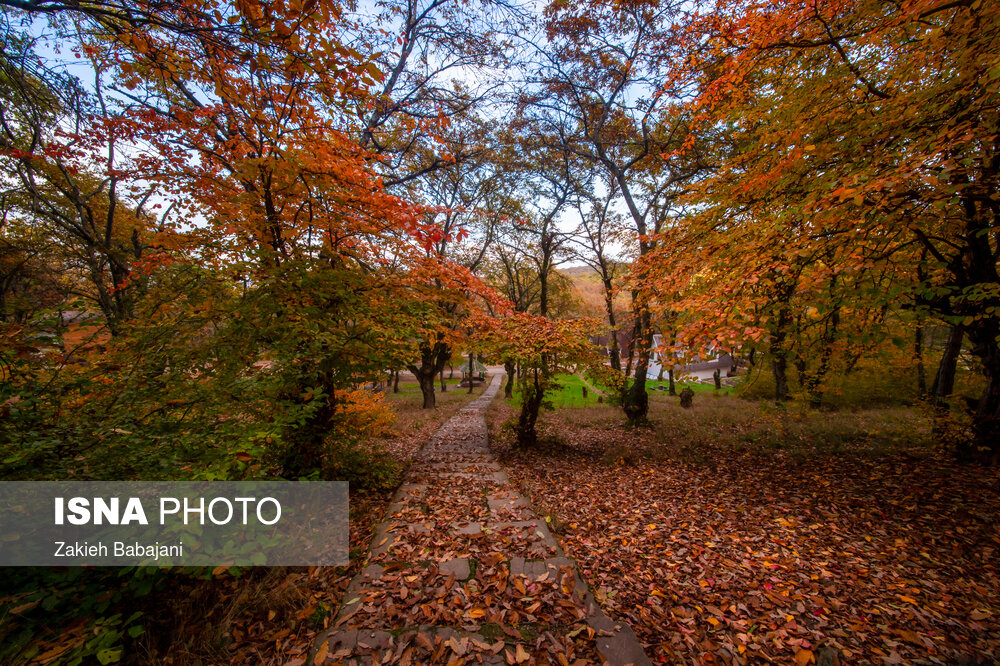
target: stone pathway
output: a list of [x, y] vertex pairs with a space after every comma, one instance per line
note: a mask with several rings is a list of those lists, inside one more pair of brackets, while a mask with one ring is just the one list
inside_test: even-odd
[[512, 485], [489, 451], [484, 411], [501, 386], [504, 375], [496, 375], [482, 395], [449, 420], [417, 455], [405, 484], [399, 490], [373, 540], [366, 567], [351, 583], [335, 621], [317, 639], [309, 663], [402, 664], [600, 664], [650, 664], [628, 624], [612, 622], [601, 610], [581, 578], [574, 561], [566, 558], [544, 523]]

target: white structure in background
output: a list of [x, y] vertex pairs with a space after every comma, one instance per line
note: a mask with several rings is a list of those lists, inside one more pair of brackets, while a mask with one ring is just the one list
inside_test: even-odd
[[[719, 370], [722, 377], [727, 377], [735, 364], [732, 356], [727, 353], [722, 353], [710, 360], [700, 361], [684, 365], [674, 366], [675, 378], [693, 379], [697, 381], [707, 381], [712, 379], [715, 371]], [[653, 337], [653, 346], [654, 352], [651, 356], [647, 373], [647, 379], [656, 381], [660, 375], [663, 360], [660, 354], [655, 352], [662, 342], [662, 336], [656, 333]]]

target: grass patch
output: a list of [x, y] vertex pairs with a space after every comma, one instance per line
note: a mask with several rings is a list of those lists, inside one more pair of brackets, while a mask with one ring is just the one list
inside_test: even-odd
[[[599, 395], [590, 385], [577, 375], [565, 373], [557, 375], [553, 378], [553, 386], [545, 393], [545, 401], [550, 404], [552, 409], [579, 408], [599, 404]], [[520, 405], [521, 393], [516, 387], [512, 397], [507, 399], [507, 403], [513, 406]]]
[[[698, 382], [675, 382], [675, 391], [678, 393], [685, 388], [690, 388], [697, 394], [703, 393], [724, 396], [738, 395], [735, 387], [730, 387], [724, 386], [720, 389], [715, 389], [714, 384], [709, 384]], [[647, 381], [647, 390], [651, 392], [661, 392], [668, 395], [669, 381]]]
[[[634, 461], [636, 455], [654, 458], [683, 458], [696, 463], [709, 450], [736, 453], [780, 454], [801, 457], [862, 453], [878, 457], [893, 452], [928, 453], [933, 450], [930, 418], [919, 408], [898, 406], [838, 411], [814, 410], [795, 402], [780, 407], [765, 401], [750, 401], [732, 396], [714, 395], [709, 391], [695, 396], [692, 409], [681, 408], [677, 397], [651, 391], [649, 417], [652, 428], [631, 432], [620, 408], [607, 405], [591, 405], [584, 408], [543, 415], [540, 421], [540, 434], [558, 433], [568, 440], [593, 444], [593, 457], [607, 461], [623, 459]], [[622, 432], [631, 433], [622, 441]]]

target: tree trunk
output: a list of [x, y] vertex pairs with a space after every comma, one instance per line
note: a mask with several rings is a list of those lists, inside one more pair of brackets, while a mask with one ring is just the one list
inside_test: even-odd
[[949, 410], [948, 397], [954, 392], [954, 383], [957, 367], [957, 361], [961, 351], [965, 332], [963, 327], [959, 325], [953, 325], [950, 329], [942, 356], [931, 390], [934, 406], [933, 411], [934, 415], [932, 428], [935, 441], [946, 445], [950, 443], [951, 421], [949, 417]]
[[973, 440], [958, 452], [961, 456], [995, 464], [1000, 463], [1000, 343], [1000, 317], [982, 317], [967, 328], [971, 351], [981, 361], [986, 379], [986, 385], [973, 412]]
[[957, 361], [962, 347], [964, 335], [964, 328], [959, 325], [954, 325], [950, 329], [943, 354], [930, 391], [936, 404], [943, 404], [945, 399], [954, 392], [954, 383], [957, 367]]
[[474, 354], [470, 350], [469, 357], [469, 383], [468, 392], [470, 395], [473, 391], [474, 379]]
[[772, 362], [772, 366], [775, 384], [775, 398], [776, 402], [780, 402], [788, 400], [789, 396], [789, 390], [787, 376], [787, 358], [783, 355], [775, 356]]
[[613, 292], [613, 286], [609, 277], [603, 277], [603, 282], [605, 294], [605, 307], [611, 331], [611, 344], [609, 352], [609, 357], [611, 368], [621, 373], [621, 355], [618, 343], [616, 318], [614, 313]]
[[636, 332], [635, 327], [633, 327], [632, 336], [627, 346], [627, 362], [624, 371], [625, 377], [630, 377], [632, 374], [632, 368], [634, 360], [635, 342], [635, 336]]
[[399, 385], [400, 371], [394, 371], [393, 384], [393, 393], [399, 393]]
[[674, 370], [670, 369], [668, 372], [668, 394], [672, 396], [676, 395], [675, 385]]
[[634, 377], [633, 381], [622, 396], [622, 407], [630, 424], [635, 425], [645, 423], [648, 413], [648, 395], [646, 387], [648, 365], [652, 343], [651, 314], [640, 299], [633, 299], [637, 305], [634, 314], [636, 320], [634, 337], [632, 347], [636, 352], [636, 360]]
[[794, 354], [793, 366], [795, 367], [796, 371], [798, 385], [800, 389], [805, 390], [810, 382], [810, 377], [805, 359], [801, 356], [797, 354]]
[[442, 393], [447, 391], [447, 386], [444, 374], [444, 370], [442, 369], [439, 374], [440, 384], [440, 389]]
[[423, 395], [423, 408], [427, 409], [434, 408], [436, 403], [435, 392], [435, 379], [442, 370], [450, 355], [450, 350], [447, 344], [443, 342], [443, 334], [438, 334], [437, 340], [433, 345], [425, 341], [420, 343], [419, 349], [421, 356], [421, 365], [409, 365], [408, 369], [414, 374], [417, 379]]
[[[836, 305], [832, 310], [826, 322], [822, 338], [823, 346], [817, 367], [812, 374], [808, 376], [805, 387], [809, 402], [811, 408], [817, 409], [822, 405], [823, 392], [822, 385], [829, 370], [837, 337], [839, 332], [840, 316], [840, 306]], [[831, 282], [831, 289], [836, 287], [836, 277]]]
[[436, 399], [434, 387], [434, 376], [419, 376], [418, 379], [423, 396], [423, 401], [422, 408], [427, 409], [435, 408], [436, 404]]
[[540, 380], [540, 372], [536, 367], [533, 371], [532, 380], [522, 387], [521, 411], [519, 415], [516, 434], [518, 445], [522, 447], [534, 446], [537, 442], [536, 422], [544, 396], [543, 384]]
[[504, 394], [505, 398], [512, 398], [515, 379], [515, 363], [508, 361], [503, 364], [507, 375], [507, 378], [504, 389]]
[[722, 387], [721, 382], [721, 370], [717, 368], [713, 374], [714, 385], [716, 390], [721, 390]]
[[775, 384], [775, 402], [787, 401], [790, 395], [787, 375], [788, 361], [788, 351], [786, 346], [788, 330], [791, 320], [787, 306], [781, 306], [778, 311], [774, 328], [771, 333], [769, 342], [770, 346], [769, 351], [772, 357], [772, 367]]
[[927, 395], [927, 388], [926, 375], [923, 354], [923, 344], [924, 328], [922, 324], [922, 320], [919, 319], [915, 330], [913, 350], [916, 363], [917, 383], [917, 387], [918, 395], [922, 398]]

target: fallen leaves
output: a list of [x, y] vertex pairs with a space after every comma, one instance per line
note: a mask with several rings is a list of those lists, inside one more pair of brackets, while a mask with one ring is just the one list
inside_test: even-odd
[[[635, 456], [636, 465], [602, 463], [606, 448], [628, 446], [636, 450], [657, 445], [649, 431], [626, 431], [613, 421], [577, 426], [557, 412], [547, 414], [543, 430], [566, 444], [556, 449], [529, 451], [501, 458], [509, 474], [536, 503], [550, 508], [566, 525], [559, 536], [568, 556], [577, 560], [599, 603], [615, 618], [629, 622], [653, 659], [664, 663], [693, 662], [769, 661], [801, 664], [851, 662], [899, 663], [931, 658], [947, 663], [965, 658], [1000, 659], [1000, 477], [996, 470], [958, 465], [942, 457], [887, 456], [878, 460], [852, 455], [795, 460], [779, 453], [735, 452], [724, 444], [699, 448], [697, 460]], [[496, 426], [505, 419], [500, 413], [492, 415]]]

